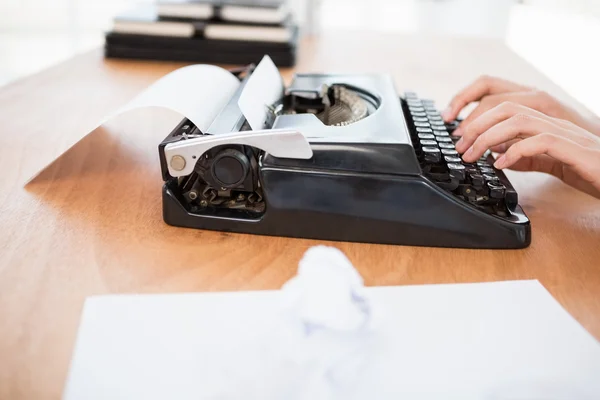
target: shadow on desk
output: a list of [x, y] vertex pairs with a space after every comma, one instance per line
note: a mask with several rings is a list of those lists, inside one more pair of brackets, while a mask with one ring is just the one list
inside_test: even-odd
[[[228, 233], [171, 227], [164, 223], [162, 217], [161, 190], [162, 184], [157, 147], [174, 125], [172, 120], [149, 118], [124, 118], [94, 131], [53, 163], [25, 188], [26, 199], [36, 206], [35, 223], [28, 225], [28, 231], [41, 230], [49, 238], [44, 243], [48, 268], [62, 270], [67, 278], [77, 269], [77, 284], [95, 288], [93, 293], [138, 292], [145, 293], [277, 289], [295, 274], [299, 260], [310, 245], [327, 244], [341, 249], [358, 269], [366, 285], [395, 285], [537, 279], [587, 327], [597, 323], [591, 317], [600, 284], [600, 276], [598, 272], [600, 203], [545, 175], [514, 173], [510, 180], [516, 183], [524, 207], [532, 222], [533, 235], [532, 246], [522, 250], [484, 250], [450, 249], [334, 242]], [[590, 309], [582, 308], [581, 304], [589, 304]]]
[[[24, 188], [26, 192], [38, 199], [44, 210], [43, 219], [60, 220], [55, 235], [55, 244], [50, 251], [60, 252], [62, 244], [77, 243], [82, 247], [77, 250], [82, 253], [92, 252], [95, 265], [76, 268], [94, 268], [101, 277], [107, 292], [121, 292], [133, 287], [138, 291], [164, 291], [166, 287], [176, 287], [177, 291], [218, 290], [251, 287], [276, 288], [292, 276], [302, 253], [317, 241], [273, 242], [273, 238], [176, 228], [164, 223], [162, 217], [161, 190], [162, 184], [157, 147], [160, 141], [173, 127], [163, 121], [150, 122], [147, 130], [131, 126], [123, 130], [123, 118], [118, 128], [106, 127], [97, 129], [75, 145], [45, 169]], [[262, 271], [282, 264], [288, 267], [275, 269], [277, 280], [269, 273], [268, 287], [263, 281]], [[299, 243], [294, 252], [286, 252], [285, 248]]]
[[94, 250], [98, 270], [110, 291], [127, 289], [129, 280], [152, 291], [170, 286], [192, 290], [219, 290], [249, 288], [277, 288], [294, 274], [299, 259], [308, 247], [324, 243], [333, 245], [345, 251], [360, 271], [368, 285], [461, 282], [539, 278], [550, 273], [552, 279], [569, 279], [568, 270], [559, 269], [553, 272], [549, 265], [567, 265], [573, 261], [571, 252], [562, 250], [584, 238], [599, 237], [600, 224], [586, 223], [594, 214], [600, 218], [598, 202], [545, 175], [517, 173], [515, 179], [525, 209], [532, 221], [533, 239], [531, 247], [523, 250], [486, 250], [448, 249], [333, 242], [238, 234], [170, 227], [164, 223], [162, 217], [161, 190], [162, 184], [157, 147], [173, 126], [172, 121], [159, 119], [121, 118], [115, 123], [96, 130], [74, 146], [30, 183], [25, 190], [42, 202], [48, 214], [63, 221], [64, 234], [86, 237], [82, 243]]

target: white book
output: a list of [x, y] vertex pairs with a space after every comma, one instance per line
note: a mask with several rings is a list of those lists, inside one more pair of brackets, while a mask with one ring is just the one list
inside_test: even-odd
[[237, 22], [259, 23], [270, 24], [278, 24], [284, 22], [289, 15], [290, 11], [286, 4], [282, 4], [277, 7], [268, 7], [233, 5], [222, 5], [220, 12], [220, 16], [223, 20]]
[[282, 0], [163, 0], [158, 2], [157, 7], [158, 16], [165, 18], [179, 18], [208, 20], [214, 17], [225, 21], [264, 24], [279, 24], [284, 22], [288, 18], [290, 11], [286, 1]]
[[172, 22], [158, 22], [151, 24], [139, 22], [132, 22], [122, 21], [114, 23], [112, 32], [119, 33], [141, 35], [157, 36], [180, 37], [193, 37], [195, 34], [195, 27], [191, 24]]
[[211, 19], [214, 15], [214, 8], [211, 2], [200, 2], [164, 1], [157, 4], [157, 12], [160, 17], [171, 18], [183, 18], [205, 20]]
[[170, 21], [160, 20], [156, 13], [155, 7], [140, 7], [116, 16], [113, 21], [112, 32], [126, 34], [177, 37], [193, 37], [198, 31], [202, 29], [203, 24], [183, 21]]
[[248, 41], [285, 43], [291, 40], [294, 31], [289, 27], [252, 26], [242, 25], [216, 24], [207, 24], [204, 29], [204, 36], [206, 39], [221, 40], [239, 40]]

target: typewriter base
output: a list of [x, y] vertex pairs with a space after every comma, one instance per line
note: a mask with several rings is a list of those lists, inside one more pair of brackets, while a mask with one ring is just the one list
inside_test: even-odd
[[163, 216], [166, 223], [174, 226], [230, 232], [336, 241], [436, 247], [494, 249], [515, 249], [527, 247], [531, 240], [530, 222], [518, 206], [512, 213], [513, 221], [487, 214], [455, 198], [422, 176], [390, 176], [371, 174], [341, 176], [337, 173], [328, 172], [307, 174], [296, 171], [276, 168], [262, 169], [262, 180], [265, 191], [266, 213], [254, 219], [222, 217], [215, 215], [193, 213], [188, 211], [169, 181], [163, 187]]

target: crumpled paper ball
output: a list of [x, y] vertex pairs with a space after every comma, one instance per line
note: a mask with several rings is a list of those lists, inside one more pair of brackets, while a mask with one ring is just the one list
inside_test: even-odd
[[345, 255], [337, 248], [322, 246], [309, 248], [300, 262], [297, 275], [281, 287], [285, 300], [284, 309], [304, 324], [309, 334], [312, 330], [327, 329], [339, 331], [353, 331], [368, 328], [371, 315], [370, 305], [364, 289], [363, 279]]
[[335, 247], [317, 246], [308, 250], [300, 261], [297, 275], [284, 284], [280, 292], [281, 303], [269, 326], [258, 336], [247, 338], [231, 347], [224, 359], [227, 363], [211, 381], [215, 389], [214, 399], [251, 399], [322, 400], [351, 398], [354, 386], [360, 380], [361, 372], [368, 365], [377, 337], [375, 306], [365, 292], [362, 278], [345, 255]]

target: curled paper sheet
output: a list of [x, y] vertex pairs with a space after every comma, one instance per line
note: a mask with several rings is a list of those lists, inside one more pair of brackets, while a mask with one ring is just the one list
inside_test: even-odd
[[321, 330], [356, 332], [368, 328], [371, 318], [371, 310], [364, 287], [362, 278], [344, 254], [336, 248], [319, 246], [308, 250], [299, 264], [298, 275], [286, 283], [282, 289], [285, 307], [295, 321], [303, 326], [307, 334]]
[[[39, 158], [40, 167], [25, 183], [29, 182], [34, 178], [50, 164], [72, 146], [96, 129], [113, 118], [132, 110], [143, 108], [162, 108], [170, 110], [192, 121], [202, 132], [206, 132], [210, 125], [231, 99], [241, 83], [232, 73], [224, 69], [213, 65], [199, 64], [180, 68], [164, 76], [152, 84], [130, 101], [103, 118], [96, 124], [83, 131], [81, 135], [75, 142], [71, 143], [55, 158]], [[239, 105], [243, 113], [252, 123], [252, 127], [262, 128], [265, 118], [267, 106], [275, 102], [283, 93], [283, 84], [281, 76], [272, 60], [266, 55], [255, 69], [242, 93]]]
[[241, 83], [232, 73], [220, 67], [201, 64], [203, 65], [191, 65], [176, 70], [164, 76], [155, 82], [128, 102], [100, 120], [94, 125], [82, 131], [80, 136], [73, 142], [67, 145], [58, 156], [47, 155], [51, 158], [39, 158], [40, 165], [36, 172], [27, 180], [26, 184], [36, 177], [56, 159], [86, 136], [102, 125], [114, 118], [129, 111], [142, 108], [162, 108], [170, 110], [189, 119], [202, 130], [206, 130], [212, 121], [225, 106]]
[[223, 360], [238, 360], [235, 364], [224, 365], [214, 370], [216, 376], [206, 380], [213, 385], [209, 393], [214, 393], [214, 398], [233, 399], [244, 393], [248, 399], [349, 399], [362, 372], [368, 365], [377, 336], [376, 319], [373, 310], [374, 305], [365, 292], [362, 279], [345, 255], [336, 248], [318, 246], [308, 250], [299, 264], [298, 274], [284, 285], [279, 315], [270, 327], [264, 330], [268, 333], [245, 340], [231, 349], [231, 357], [224, 355]]
[[214, 119], [227, 103], [240, 85], [239, 80], [227, 70], [213, 65], [191, 65], [176, 70], [163, 77], [150, 86], [127, 104], [106, 118], [102, 123], [118, 115], [131, 110], [146, 107], [162, 107], [176, 112], [189, 119], [202, 131], [206, 131]]

